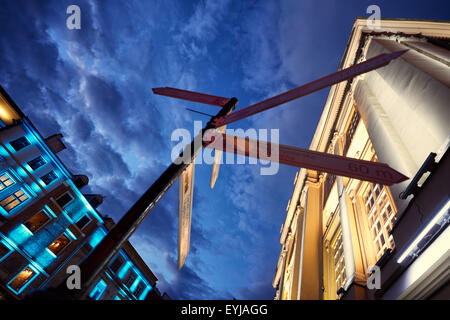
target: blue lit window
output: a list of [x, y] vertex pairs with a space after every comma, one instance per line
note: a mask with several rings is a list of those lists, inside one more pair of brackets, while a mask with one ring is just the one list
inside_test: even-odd
[[45, 185], [49, 185], [52, 182], [58, 178], [58, 175], [53, 171], [48, 172], [48, 173], [41, 177], [42, 182], [43, 181]]
[[100, 299], [104, 292], [107, 286], [106, 282], [102, 279], [101, 279], [94, 288], [89, 295], [90, 298], [96, 300], [100, 300]]
[[15, 151], [18, 151], [29, 145], [30, 145], [30, 143], [26, 137], [22, 137], [20, 138], [10, 142], [10, 145], [13, 147]]
[[25, 288], [38, 274], [38, 272], [30, 265], [29, 265], [24, 269], [13, 279], [8, 283], [8, 285], [13, 291], [17, 293], [21, 293]]
[[6, 173], [4, 173], [0, 175], [0, 191], [2, 191], [13, 184], [14, 184], [14, 180]]
[[28, 165], [34, 170], [35, 170], [44, 165], [46, 162], [42, 156], [39, 156], [28, 162]]
[[114, 298], [114, 300], [123, 300], [118, 296], [116, 295]]
[[0, 205], [8, 212], [9, 212], [17, 206], [24, 202], [29, 198], [27, 194], [21, 189], [18, 190], [11, 195], [1, 201], [0, 200]]

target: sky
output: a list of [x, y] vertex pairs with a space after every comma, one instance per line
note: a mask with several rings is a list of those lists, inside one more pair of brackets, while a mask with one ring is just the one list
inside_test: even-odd
[[[302, 1], [248, 0], [187, 1], [175, 0], [82, 1], [0, 0], [0, 83], [44, 136], [62, 132], [67, 149], [58, 154], [73, 174], [86, 174], [91, 180], [82, 192], [102, 194], [105, 198], [98, 210], [117, 222], [170, 163], [172, 148], [178, 143], [170, 140], [173, 130], [183, 128], [194, 134], [193, 120], [206, 122], [208, 117], [186, 111], [186, 107], [214, 115], [218, 108], [152, 94], [151, 88], [168, 86], [239, 99], [238, 109], [336, 71], [356, 16], [368, 17], [367, 7], [374, 4], [380, 6], [382, 18], [404, 18], [450, 20], [450, 2], [444, 1], [306, 0]], [[177, 271], [178, 203], [178, 182], [174, 185], [129, 240], [158, 278], [158, 288], [175, 299], [273, 299], [276, 291], [271, 286], [281, 246], [279, 239], [288, 201], [292, 194], [296, 168], [280, 165], [277, 175], [260, 175], [261, 164], [249, 164], [247, 159], [246, 164], [222, 164], [214, 190], [209, 187], [212, 166], [205, 164], [196, 165], [190, 251], [185, 266]], [[328, 94], [327, 89], [229, 125], [233, 129], [279, 129], [279, 143], [305, 148], [309, 146]], [[67, 29], [67, 6], [77, 4], [81, 11], [81, 29]]]

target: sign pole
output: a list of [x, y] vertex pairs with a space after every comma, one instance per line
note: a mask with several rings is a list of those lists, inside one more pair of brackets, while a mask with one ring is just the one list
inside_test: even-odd
[[[209, 143], [202, 140], [203, 135], [207, 130], [216, 128], [212, 123], [214, 119], [225, 116], [233, 111], [238, 101], [236, 98], [231, 98], [221, 109], [206, 125], [199, 134], [202, 143], [194, 143], [198, 137], [195, 138], [184, 150], [179, 156], [177, 160], [172, 163], [135, 203], [81, 263], [79, 266], [81, 271], [81, 290], [69, 290], [64, 280], [56, 289], [58, 293], [69, 298], [82, 298], [93, 282], [106, 266], [110, 260], [120, 249], [152, 210], [167, 192], [173, 184], [194, 159], [198, 152]], [[190, 162], [182, 161], [184, 154], [190, 150]]]

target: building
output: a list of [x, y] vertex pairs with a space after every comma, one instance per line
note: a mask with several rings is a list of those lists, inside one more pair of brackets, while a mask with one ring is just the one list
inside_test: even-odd
[[[0, 86], [0, 299], [22, 299], [33, 290], [57, 286], [67, 278], [69, 265], [78, 265], [100, 241], [114, 224], [111, 218], [104, 217], [96, 209], [104, 199], [98, 195], [84, 195], [80, 190], [89, 183], [85, 175], [73, 175], [65, 166], [56, 154], [65, 148], [60, 134], [44, 139], [39, 132], [8, 95], [4, 89]], [[111, 261], [88, 292], [86, 299], [142, 300], [161, 297], [156, 288], [157, 279], [128, 241]]]
[[356, 18], [339, 70], [380, 54], [409, 49], [406, 53], [386, 66], [332, 86], [309, 149], [366, 160], [383, 162], [411, 178], [403, 183], [386, 186], [301, 168], [295, 177], [293, 194], [288, 204], [286, 218], [281, 230], [280, 242], [282, 246], [273, 282], [277, 290], [275, 299], [289, 300], [304, 299], [450, 299], [450, 264], [449, 191], [450, 97], [450, 22], [384, 19], [379, 29], [370, 29], [365, 18]]

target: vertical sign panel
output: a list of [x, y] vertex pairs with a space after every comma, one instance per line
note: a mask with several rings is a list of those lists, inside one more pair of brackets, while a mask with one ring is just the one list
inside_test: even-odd
[[[214, 149], [214, 160], [211, 177], [210, 184], [211, 189], [213, 189], [218, 176], [220, 166], [220, 162], [222, 158], [222, 155], [223, 151], [219, 149]], [[226, 127], [227, 126], [223, 126], [217, 129], [221, 134], [225, 133]]]
[[192, 206], [193, 201], [194, 167], [195, 167], [194, 163], [191, 163], [181, 176], [179, 184], [179, 223], [178, 246], [178, 269], [182, 268], [186, 260], [187, 255], [189, 251], [190, 241]]

